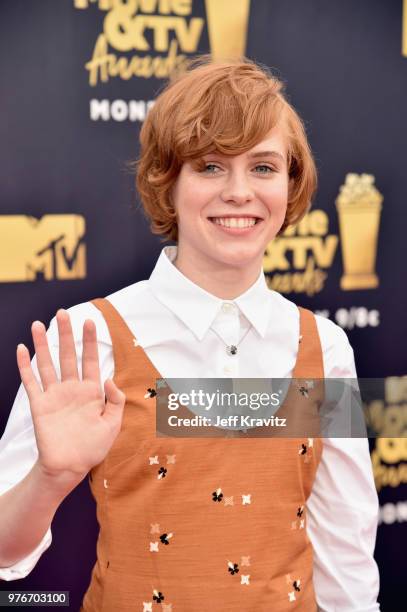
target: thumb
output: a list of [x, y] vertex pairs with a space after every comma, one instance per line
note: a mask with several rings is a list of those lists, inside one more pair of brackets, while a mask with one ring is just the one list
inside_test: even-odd
[[115, 421], [119, 418], [121, 418], [126, 398], [125, 394], [116, 386], [112, 379], [107, 379], [104, 384], [104, 390], [106, 398], [106, 403], [103, 415], [107, 420], [111, 420]]

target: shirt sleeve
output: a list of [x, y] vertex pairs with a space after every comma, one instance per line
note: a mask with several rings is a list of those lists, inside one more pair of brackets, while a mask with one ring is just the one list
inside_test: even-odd
[[[19, 483], [31, 469], [37, 458], [38, 454], [33, 427], [27, 422], [31, 420], [30, 410], [24, 388], [20, 385], [5, 432], [0, 441], [0, 495]], [[0, 568], [0, 580], [10, 581], [25, 578], [33, 568], [42, 554], [50, 546], [52, 539], [51, 529], [49, 528], [40, 543], [30, 554], [13, 565], [6, 568]]]
[[[378, 522], [378, 498], [375, 486], [367, 438], [324, 438], [322, 455], [311, 494], [307, 502], [307, 532], [314, 550], [314, 587], [320, 612], [376, 612], [380, 610], [377, 600], [379, 589], [379, 572], [373, 556]], [[343, 330], [330, 321], [316, 317], [324, 356], [325, 378], [356, 378], [356, 372], [353, 351]]]
[[[23, 479], [31, 469], [38, 457], [38, 452], [28, 398], [22, 383], [16, 395], [4, 433], [0, 440], [0, 495], [13, 487]], [[112, 356], [110, 336], [105, 322], [99, 310], [88, 302], [68, 309], [71, 319], [77, 355], [79, 372], [81, 372], [82, 340], [83, 323], [87, 317], [93, 319], [96, 325], [101, 376], [101, 382], [112, 376], [114, 368]], [[24, 578], [32, 571], [41, 556], [49, 547], [52, 541], [52, 532], [50, 526], [43, 538], [36, 548], [30, 554], [11, 566], [4, 568], [0, 568], [0, 580], [10, 581]], [[59, 359], [58, 355], [59, 343], [56, 319], [52, 318], [47, 334], [50, 351], [58, 376], [60, 376]], [[35, 354], [31, 362], [35, 376], [40, 380], [37, 367]]]

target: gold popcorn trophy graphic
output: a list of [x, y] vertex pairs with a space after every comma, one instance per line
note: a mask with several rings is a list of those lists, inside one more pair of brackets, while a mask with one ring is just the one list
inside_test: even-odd
[[243, 56], [245, 52], [250, 5], [250, 0], [220, 0], [205, 0], [209, 39], [211, 52], [212, 57], [216, 60], [237, 58]]
[[374, 185], [374, 176], [369, 174], [362, 174], [348, 173], [346, 177], [345, 184], [340, 187], [340, 192], [336, 200], [336, 205], [338, 213], [344, 271], [340, 284], [343, 290], [365, 289], [376, 288], [379, 283], [375, 268], [378, 234], [383, 197]]

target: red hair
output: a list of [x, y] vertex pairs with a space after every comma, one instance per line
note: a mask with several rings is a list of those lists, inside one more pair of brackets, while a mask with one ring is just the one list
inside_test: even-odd
[[193, 160], [215, 150], [227, 155], [234, 155], [246, 152], [259, 142], [278, 124], [283, 125], [288, 143], [287, 176], [292, 180], [284, 223], [279, 234], [289, 225], [297, 223], [309, 209], [317, 186], [317, 172], [302, 120], [284, 96], [284, 85], [265, 68], [246, 58], [233, 61], [212, 62], [210, 56], [202, 56], [191, 62], [187, 71], [175, 76], [158, 96], [147, 116], [140, 133], [140, 156], [136, 163], [136, 185], [153, 233], [163, 235], [168, 240], [177, 240], [178, 230], [175, 210], [171, 202], [170, 193], [184, 162]]

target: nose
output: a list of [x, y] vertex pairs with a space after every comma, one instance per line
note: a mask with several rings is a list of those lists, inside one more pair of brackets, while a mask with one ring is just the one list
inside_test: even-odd
[[252, 201], [254, 198], [254, 193], [252, 187], [248, 178], [244, 172], [231, 172], [225, 182], [221, 193], [221, 197], [224, 202], [239, 205]]

